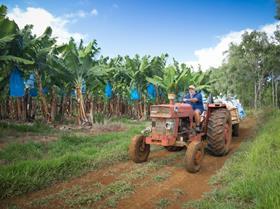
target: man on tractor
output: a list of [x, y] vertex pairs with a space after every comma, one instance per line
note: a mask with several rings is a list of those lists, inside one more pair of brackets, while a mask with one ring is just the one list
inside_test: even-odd
[[202, 96], [199, 92], [195, 91], [195, 87], [194, 85], [190, 85], [189, 88], [189, 93], [185, 96], [186, 97], [182, 100], [186, 103], [190, 104], [192, 107], [194, 111], [194, 116], [196, 127], [196, 132], [201, 132], [200, 122], [201, 120], [200, 115], [203, 113], [204, 109]]

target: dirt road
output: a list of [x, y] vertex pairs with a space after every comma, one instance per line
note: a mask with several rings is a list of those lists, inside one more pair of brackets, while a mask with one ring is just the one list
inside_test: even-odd
[[85, 175], [74, 179], [70, 181], [56, 184], [48, 188], [21, 196], [13, 199], [5, 200], [0, 203], [0, 208], [4, 208], [15, 205], [19, 208], [100, 208], [113, 208], [126, 209], [139, 208], [143, 209], [158, 208], [168, 208], [173, 209], [182, 207], [182, 203], [201, 198], [204, 192], [208, 192], [212, 189], [208, 184], [210, 178], [222, 167], [225, 162], [238, 148], [241, 142], [247, 139], [254, 134], [254, 129], [256, 125], [255, 118], [249, 117], [243, 121], [240, 127], [240, 136], [233, 139], [230, 154], [223, 157], [214, 157], [206, 154], [200, 172], [193, 174], [187, 173], [182, 164], [185, 151], [175, 153], [171, 153], [159, 147], [153, 147], [152, 152], [147, 163], [139, 164], [135, 164], [130, 161], [121, 163], [96, 171], [89, 172]]

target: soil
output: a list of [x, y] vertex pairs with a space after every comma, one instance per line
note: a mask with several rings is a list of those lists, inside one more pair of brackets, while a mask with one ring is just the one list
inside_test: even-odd
[[[203, 160], [201, 169], [198, 173], [192, 174], [185, 171], [183, 163], [184, 150], [179, 153], [169, 152], [160, 148], [153, 148], [149, 157], [148, 163], [136, 164], [130, 161], [122, 162], [109, 167], [94, 171], [89, 172], [82, 176], [78, 177], [66, 182], [58, 183], [45, 189], [20, 196], [0, 201], [0, 208], [6, 208], [10, 205], [14, 204], [21, 208], [49, 208], [53, 209], [58, 208], [109, 208], [106, 204], [106, 198], [99, 201], [78, 207], [71, 205], [65, 203], [65, 199], [82, 197], [94, 192], [94, 187], [98, 182], [104, 186], [112, 184], [117, 181], [123, 180], [132, 183], [134, 188], [133, 192], [119, 198], [117, 203], [114, 207], [121, 209], [128, 209], [139, 208], [143, 209], [158, 208], [168, 208], [173, 209], [182, 208], [182, 204], [188, 201], [202, 198], [204, 193], [211, 191], [212, 187], [208, 183], [210, 179], [224, 164], [227, 159], [238, 149], [241, 142], [248, 139], [255, 134], [256, 120], [252, 117], [247, 117], [240, 125], [240, 132], [239, 137], [234, 137], [232, 141], [230, 153], [226, 156], [220, 157], [216, 157], [206, 154]], [[59, 194], [67, 189], [74, 190], [74, 188], [79, 188], [79, 193], [71, 196], [66, 195], [63, 199], [58, 195], [46, 204], [39, 205], [30, 204], [36, 200], [45, 199], [54, 195]], [[171, 160], [154, 170], [149, 167], [150, 163], [164, 162], [169, 156]], [[140, 177], [130, 178], [129, 175], [136, 171], [142, 169], [146, 169], [146, 173]], [[159, 203], [163, 199], [168, 200], [168, 204]], [[160, 176], [166, 176], [162, 179], [154, 180]]]

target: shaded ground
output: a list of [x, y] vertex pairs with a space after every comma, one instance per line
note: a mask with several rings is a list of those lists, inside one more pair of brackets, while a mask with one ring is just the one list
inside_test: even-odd
[[210, 177], [215, 174], [217, 170], [221, 168], [226, 160], [239, 146], [242, 141], [250, 137], [254, 132], [254, 128], [256, 125], [255, 118], [249, 117], [241, 124], [239, 137], [233, 139], [230, 155], [222, 157], [215, 157], [206, 155], [200, 172], [193, 174], [187, 173], [182, 164], [185, 151], [174, 153], [170, 153], [159, 147], [153, 147], [152, 152], [147, 163], [137, 164], [128, 161], [95, 171], [89, 172], [85, 175], [74, 179], [67, 182], [59, 183], [48, 188], [11, 199], [3, 200], [0, 203], [0, 208], [6, 208], [16, 206], [19, 208], [83, 208], [125, 208], [129, 209], [134, 208], [180, 208], [184, 202], [201, 198], [204, 192], [208, 192], [212, 189], [208, 184]]

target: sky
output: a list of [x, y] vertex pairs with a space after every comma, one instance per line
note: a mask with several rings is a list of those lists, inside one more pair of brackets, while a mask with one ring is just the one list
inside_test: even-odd
[[5, 4], [8, 8], [8, 17], [15, 20], [21, 28], [26, 24], [34, 24], [34, 34], [40, 35], [47, 26], [51, 26], [59, 43], [67, 42], [71, 36], [78, 42], [81, 38], [88, 42], [96, 38], [102, 55], [107, 56], [128, 55], [133, 56], [137, 54], [143, 55], [148, 54], [154, 56], [164, 53], [168, 53], [170, 57], [196, 67], [200, 64], [203, 69], [220, 66], [225, 58], [225, 54], [223, 52], [227, 50], [230, 43], [239, 43], [242, 35], [245, 31], [259, 30], [272, 34], [276, 27], [277, 22], [274, 18], [275, 12], [275, 0], [269, 0], [66, 0], [0, 0], [0, 4]]

